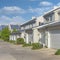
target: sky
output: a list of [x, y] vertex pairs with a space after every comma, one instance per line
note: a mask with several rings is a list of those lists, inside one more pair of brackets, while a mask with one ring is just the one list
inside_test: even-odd
[[42, 15], [46, 12], [52, 9], [54, 8], [52, 7], [60, 6], [60, 0], [0, 0], [0, 24], [21, 24], [29, 20], [31, 20], [32, 17], [37, 17]]

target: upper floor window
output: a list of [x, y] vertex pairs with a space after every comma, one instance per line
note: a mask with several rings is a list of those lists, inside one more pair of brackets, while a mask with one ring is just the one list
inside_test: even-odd
[[48, 15], [45, 19], [46, 22], [50, 22], [53, 21], [53, 16], [51, 14], [49, 17]]
[[59, 21], [60, 19], [60, 12], [58, 12], [59, 19], [58, 17]]
[[43, 23], [39, 22], [39, 26], [45, 24]]
[[37, 26], [34, 24], [36, 23], [32, 24], [32, 28], [33, 27]]
[[44, 16], [45, 20], [45, 23], [47, 23], [51, 22], [55, 20], [55, 16], [53, 11], [52, 13], [50, 13]]
[[49, 18], [49, 22], [50, 21], [54, 20], [52, 18], [52, 14]]
[[39, 23], [39, 27], [41, 25], [40, 21]]

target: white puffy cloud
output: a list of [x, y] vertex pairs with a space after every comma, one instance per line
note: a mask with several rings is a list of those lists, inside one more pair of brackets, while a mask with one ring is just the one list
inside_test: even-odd
[[[19, 7], [16, 7], [16, 6], [11, 6], [11, 7], [4, 7], [0, 9], [0, 13], [2, 13], [2, 15], [0, 16], [0, 24], [20, 24], [23, 23], [26, 20], [20, 15], [18, 16], [16, 15], [16, 12], [18, 14], [26, 13], [28, 14], [31, 13], [31, 14], [34, 14], [35, 16], [40, 16], [40, 15], [43, 15], [45, 11], [45, 12], [51, 9], [51, 7], [41, 7], [41, 8], [38, 8], [38, 7], [34, 8], [31, 7], [30, 8], [25, 10]], [[5, 14], [9, 14], [9, 15], [5, 15]], [[15, 15], [11, 15], [11, 14], [15, 14]], [[8, 16], [10, 16], [9, 18]], [[12, 17], [11, 17], [12, 16]]]
[[7, 21], [12, 19], [8, 18], [10, 17], [4, 16], [0, 16], [0, 21], [2, 21], [7, 20]]
[[11, 19], [13, 21], [10, 23], [15, 23], [20, 24], [24, 22], [26, 20], [22, 18], [24, 17], [18, 16], [16, 16]]
[[52, 7], [47, 7], [35, 8], [30, 7], [28, 10], [29, 10], [29, 13], [34, 13], [38, 16], [42, 15], [46, 12], [52, 9]]
[[5, 7], [2, 9], [9, 11], [13, 11], [18, 10], [16, 11], [22, 10], [18, 7], [14, 6], [15, 7]]
[[21, 16], [16, 16], [11, 18], [7, 16], [0, 16], [0, 24], [20, 24], [25, 21]]
[[42, 1], [42, 3], [41, 1], [39, 5], [42, 6], [52, 6], [53, 4], [53, 3], [46, 1]]
[[5, 14], [10, 14], [19, 13], [19, 14], [27, 12], [25, 10], [19, 7], [15, 6], [9, 6], [11, 7], [7, 6], [9, 7], [4, 7], [0, 9], [0, 13]]

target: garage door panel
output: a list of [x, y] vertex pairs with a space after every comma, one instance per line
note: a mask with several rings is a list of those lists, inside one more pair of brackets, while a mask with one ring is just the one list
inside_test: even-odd
[[52, 30], [54, 31], [50, 31], [50, 36], [51, 40], [50, 44], [51, 42], [51, 47], [54, 48], [58, 48], [59, 50], [60, 46], [60, 30]]

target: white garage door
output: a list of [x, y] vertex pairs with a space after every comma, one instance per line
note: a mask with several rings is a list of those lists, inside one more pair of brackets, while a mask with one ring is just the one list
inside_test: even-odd
[[60, 30], [54, 30], [50, 31], [50, 33], [51, 42], [50, 45], [51, 43], [51, 48], [55, 48], [60, 49]]

